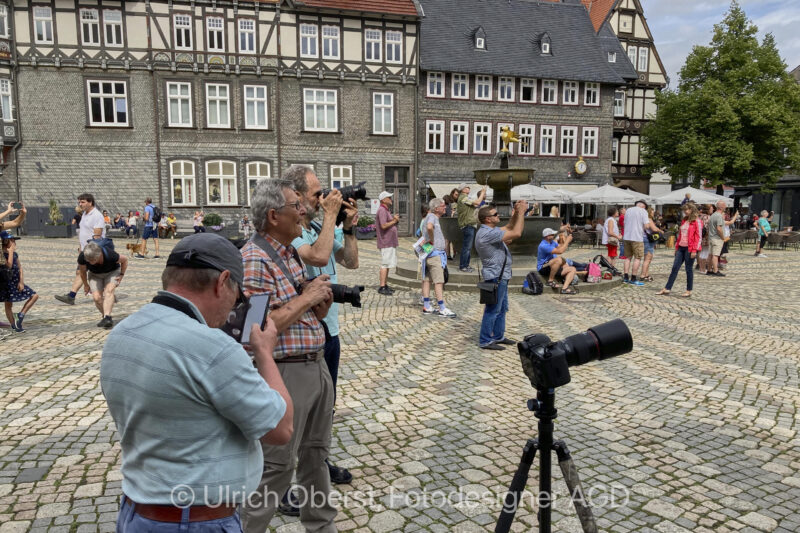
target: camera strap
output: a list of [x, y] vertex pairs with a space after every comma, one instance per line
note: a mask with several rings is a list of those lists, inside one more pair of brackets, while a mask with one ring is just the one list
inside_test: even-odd
[[[298, 294], [301, 292], [301, 288], [288, 267], [273, 247], [263, 236], [256, 232], [251, 239], [252, 242], [267, 253], [270, 257], [278, 266], [293, 286]], [[296, 249], [292, 248], [292, 254], [295, 259], [302, 268], [302, 263]]]
[[185, 314], [191, 318], [200, 322], [193, 309], [185, 302], [168, 294], [158, 294], [152, 299], [151, 303], [159, 304], [179, 311]]

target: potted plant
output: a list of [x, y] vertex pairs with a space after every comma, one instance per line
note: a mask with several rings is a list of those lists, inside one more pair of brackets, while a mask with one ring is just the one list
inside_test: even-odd
[[356, 230], [356, 235], [357, 239], [362, 240], [371, 239], [376, 238], [376, 230], [375, 221], [372, 217], [364, 215], [358, 218]]
[[49, 199], [49, 219], [43, 229], [44, 236], [48, 238], [67, 238], [72, 237], [72, 230], [71, 226], [63, 221], [63, 217], [58, 204], [55, 199]]
[[220, 215], [212, 212], [205, 215], [203, 219], [203, 224], [207, 229], [207, 230], [215, 232], [227, 238], [238, 236], [238, 224], [226, 225]]

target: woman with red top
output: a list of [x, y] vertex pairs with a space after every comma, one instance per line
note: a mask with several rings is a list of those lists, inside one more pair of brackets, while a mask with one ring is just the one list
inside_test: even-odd
[[702, 232], [702, 226], [698, 218], [698, 211], [696, 205], [692, 203], [686, 203], [682, 208], [684, 216], [680, 226], [676, 245], [676, 249], [673, 267], [666, 285], [657, 295], [669, 295], [682, 264], [685, 265], [687, 280], [687, 290], [682, 296], [686, 298], [690, 297], [693, 287], [693, 262], [701, 246]]

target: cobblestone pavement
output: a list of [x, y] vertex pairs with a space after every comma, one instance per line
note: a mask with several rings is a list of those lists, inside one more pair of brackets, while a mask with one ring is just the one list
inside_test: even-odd
[[[727, 278], [699, 277], [692, 300], [653, 295], [663, 285], [672, 256], [661, 248], [654, 264], [655, 283], [641, 288], [625, 286], [601, 294], [572, 297], [511, 295], [508, 334], [517, 339], [536, 331], [559, 339], [615, 317], [624, 318], [634, 334], [634, 353], [572, 369], [572, 383], [557, 390], [556, 436], [567, 440], [603, 532], [653, 532], [800, 531], [800, 465], [798, 364], [800, 360], [800, 253], [770, 250], [766, 259], [755, 259], [747, 249], [731, 253]], [[400, 290], [391, 298], [375, 293], [378, 259], [373, 241], [361, 242], [362, 269], [340, 273], [342, 283], [367, 283], [362, 310], [342, 305], [342, 364], [333, 451], [334, 463], [350, 468], [356, 480], [341, 489], [338, 528], [344, 531], [490, 531], [526, 439], [535, 436], [535, 419], [524, 404], [534, 392], [521, 370], [516, 351], [486, 352], [476, 346], [481, 309], [474, 294], [446, 294], [448, 305], [460, 315], [456, 320], [421, 315], [417, 292]], [[88, 298], [80, 296], [74, 308], [54, 301], [53, 295], [67, 291], [74, 263], [74, 242], [30, 238], [18, 242], [28, 282], [43, 297], [25, 320], [28, 331], [20, 335], [0, 328], [0, 531], [113, 531], [120, 492], [120, 449], [98, 382], [100, 352], [107, 332], [95, 326], [100, 317]], [[134, 260], [121, 288], [115, 318], [122, 318], [149, 300], [158, 286], [164, 260]], [[555, 469], [554, 531], [581, 531], [559, 472]], [[534, 531], [536, 520], [529, 496], [514, 525], [514, 531]], [[301, 531], [296, 521], [277, 517], [272, 523], [279, 533]], [[587, 258], [597, 251], [579, 248], [570, 255]], [[535, 493], [538, 474], [533, 468], [528, 488]], [[675, 288], [679, 295], [685, 279], [682, 273]]]

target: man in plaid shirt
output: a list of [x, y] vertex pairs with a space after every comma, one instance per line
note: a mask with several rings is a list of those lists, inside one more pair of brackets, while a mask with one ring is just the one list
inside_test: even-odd
[[244, 271], [244, 287], [252, 294], [267, 293], [271, 295], [271, 317], [280, 336], [273, 353], [282, 378], [295, 406], [293, 422], [294, 432], [290, 442], [282, 446], [264, 446], [264, 470], [258, 490], [241, 509], [243, 528], [248, 533], [264, 533], [282, 496], [289, 487], [296, 462], [299, 487], [300, 518], [303, 526], [308, 532], [334, 532], [337, 509], [330, 503], [331, 482], [326, 462], [330, 446], [334, 390], [330, 374], [323, 357], [325, 338], [321, 319], [325, 317], [333, 299], [328, 275], [322, 275], [307, 283], [303, 267], [290, 243], [302, 233], [301, 221], [306, 211], [289, 181], [264, 179], [258, 182], [252, 197], [252, 207], [257, 235], [241, 249]]

